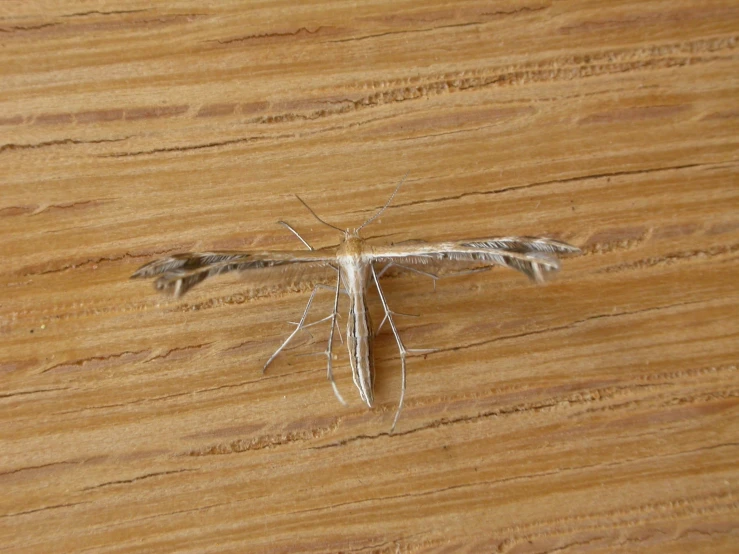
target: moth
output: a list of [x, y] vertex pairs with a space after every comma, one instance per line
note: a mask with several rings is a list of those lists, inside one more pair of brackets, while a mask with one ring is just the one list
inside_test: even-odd
[[[580, 253], [578, 248], [561, 241], [543, 237], [502, 237], [440, 242], [407, 241], [403, 243], [377, 246], [366, 243], [359, 232], [379, 217], [389, 206], [402, 184], [402, 179], [388, 200], [376, 213], [355, 229], [343, 230], [322, 220], [300, 197], [295, 196], [319, 222], [340, 232], [343, 237], [338, 245], [315, 250], [292, 226], [283, 221], [278, 222], [294, 234], [308, 250], [296, 251], [221, 251], [176, 254], [153, 261], [139, 268], [130, 278], [154, 278], [155, 289], [180, 297], [195, 285], [212, 276], [237, 271], [249, 276], [267, 268], [324, 267], [333, 269], [336, 274], [335, 286], [319, 284], [314, 287], [296, 327], [263, 366], [263, 372], [300, 331], [322, 322], [331, 321], [328, 342], [325, 353], [327, 360], [327, 377], [338, 400], [346, 405], [334, 381], [332, 362], [334, 334], [338, 327], [339, 294], [348, 295], [349, 305], [346, 329], [346, 340], [353, 380], [363, 402], [369, 407], [373, 405], [374, 376], [373, 342], [379, 328], [387, 321], [397, 344], [401, 365], [401, 392], [391, 431], [395, 428], [402, 408], [406, 389], [406, 359], [409, 353], [430, 351], [406, 348], [399, 334], [394, 317], [380, 283], [380, 277], [392, 267], [412, 271], [438, 280], [438, 274], [433, 271], [448, 265], [473, 264], [485, 269], [495, 266], [507, 267], [519, 271], [536, 283], [542, 283], [547, 276], [560, 268], [558, 255]], [[312, 323], [306, 323], [315, 295], [322, 287], [334, 291], [333, 311], [329, 316]], [[377, 330], [373, 330], [367, 303], [367, 293], [371, 283], [375, 286], [385, 315]]]

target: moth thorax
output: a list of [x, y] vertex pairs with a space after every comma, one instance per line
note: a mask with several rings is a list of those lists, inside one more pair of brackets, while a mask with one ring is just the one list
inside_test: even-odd
[[360, 256], [363, 250], [363, 246], [364, 240], [357, 235], [348, 235], [347, 237], [341, 245], [338, 252], [338, 255], [342, 256]]

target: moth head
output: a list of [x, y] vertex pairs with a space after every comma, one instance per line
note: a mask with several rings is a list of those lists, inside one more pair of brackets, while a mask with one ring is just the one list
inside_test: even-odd
[[343, 255], [352, 256], [358, 256], [362, 254], [363, 247], [362, 247], [364, 240], [355, 232], [351, 233], [347, 230], [342, 246], [341, 250]]

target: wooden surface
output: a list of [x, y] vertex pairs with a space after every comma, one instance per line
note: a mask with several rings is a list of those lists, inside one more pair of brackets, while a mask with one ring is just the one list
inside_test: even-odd
[[[731, 1], [611, 2], [543, 1], [381, 2], [358, 3], [232, 2], [4, 2], [0, 8], [0, 250], [4, 261], [0, 274], [0, 552], [735, 552], [739, 541], [738, 476], [739, 124], [738, 5]], [[316, 223], [292, 195], [298, 192], [323, 218], [340, 227], [356, 226], [378, 208], [406, 171], [409, 178], [389, 210], [363, 234], [374, 241], [433, 240], [525, 234], [558, 236], [584, 248], [551, 284], [536, 288], [519, 275], [499, 270], [432, 283], [419, 275], [397, 274], [384, 283], [392, 308], [420, 315], [398, 321], [407, 346], [440, 351], [410, 360], [407, 402], [395, 434], [388, 434], [399, 393], [399, 358], [387, 328], [377, 338], [377, 406], [368, 411], [352, 386], [346, 352], [337, 346], [338, 385], [351, 405], [342, 408], [324, 377], [325, 327], [311, 329], [262, 376], [260, 369], [304, 308], [312, 282], [282, 288], [225, 278], [204, 284], [180, 301], [161, 297], [146, 283], [127, 280], [136, 267], [160, 255], [186, 250], [302, 248], [276, 221], [286, 218], [316, 246], [337, 243], [338, 234]], [[317, 299], [315, 318], [330, 311], [331, 294]]]

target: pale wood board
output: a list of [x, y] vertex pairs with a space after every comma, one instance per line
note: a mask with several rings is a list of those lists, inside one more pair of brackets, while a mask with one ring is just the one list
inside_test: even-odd
[[[4, 2], [0, 7], [0, 253], [0, 552], [736, 552], [738, 542], [739, 240], [739, 5], [734, 1], [274, 2]], [[325, 379], [326, 326], [307, 333], [262, 376], [261, 367], [302, 312], [313, 281], [281, 289], [228, 277], [203, 284], [179, 301], [160, 296], [146, 283], [127, 280], [136, 268], [160, 255], [189, 250], [302, 248], [276, 220], [287, 219], [318, 247], [338, 242], [338, 234], [318, 224], [292, 195], [298, 192], [323, 218], [340, 227], [355, 227], [381, 206], [404, 173], [409, 178], [388, 211], [363, 234], [372, 241], [439, 240], [527, 234], [556, 236], [583, 247], [584, 255], [564, 260], [562, 274], [544, 287], [504, 270], [431, 282], [420, 275], [396, 274], [384, 282], [392, 309], [420, 315], [398, 321], [407, 346], [440, 351], [410, 360], [407, 402], [395, 434], [388, 434], [399, 392], [399, 358], [388, 328], [376, 338], [377, 406], [367, 410], [353, 388], [344, 349], [337, 345], [337, 383], [351, 405], [342, 408]], [[318, 295], [315, 318], [330, 311], [331, 294]]]

